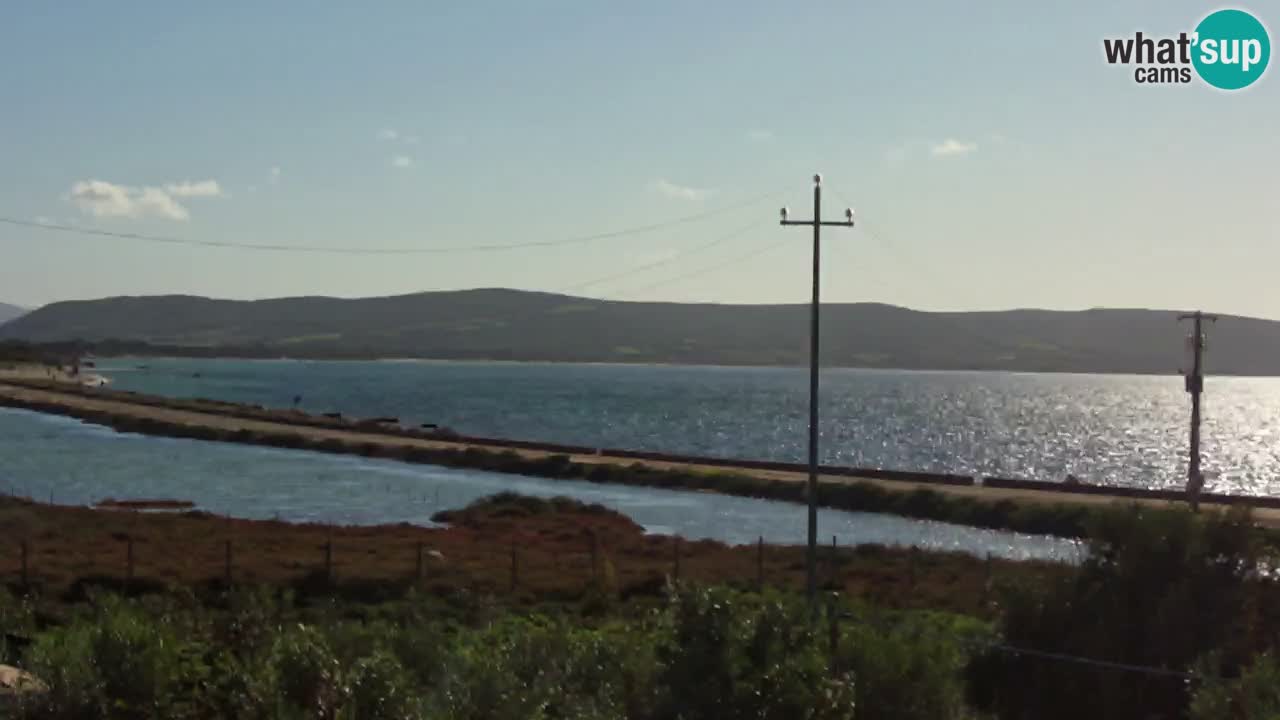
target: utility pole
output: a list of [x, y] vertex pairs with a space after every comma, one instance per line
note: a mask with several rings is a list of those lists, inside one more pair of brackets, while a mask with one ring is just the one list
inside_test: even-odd
[[806, 567], [807, 572], [806, 585], [808, 599], [813, 613], [817, 612], [817, 516], [818, 474], [819, 457], [818, 450], [819, 329], [820, 325], [820, 227], [825, 226], [853, 227], [853, 209], [845, 209], [845, 221], [822, 221], [821, 216], [821, 175], [815, 174], [813, 178], [813, 216], [811, 220], [788, 220], [788, 207], [781, 208], [781, 226], [797, 225], [813, 226], [812, 273], [812, 290], [810, 332], [809, 432], [808, 437], [808, 481], [807, 485], [808, 529]]
[[1196, 312], [1179, 315], [1179, 321], [1193, 320], [1193, 335], [1189, 338], [1193, 353], [1192, 369], [1185, 377], [1185, 386], [1192, 399], [1192, 410], [1190, 428], [1188, 481], [1187, 490], [1189, 503], [1194, 511], [1198, 511], [1199, 494], [1203, 486], [1203, 476], [1201, 472], [1200, 439], [1201, 410], [1200, 406], [1204, 380], [1202, 358], [1205, 347], [1205, 338], [1202, 328], [1202, 321], [1216, 322], [1217, 316]]

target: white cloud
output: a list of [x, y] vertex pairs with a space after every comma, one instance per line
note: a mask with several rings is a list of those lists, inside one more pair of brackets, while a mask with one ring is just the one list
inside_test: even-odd
[[195, 182], [187, 181], [166, 184], [162, 186], [128, 186], [95, 179], [74, 182], [68, 197], [84, 213], [96, 217], [159, 218], [185, 222], [191, 217], [188, 209], [178, 202], [174, 197], [189, 198], [218, 196], [222, 194], [220, 186], [213, 180]]
[[392, 156], [391, 165], [398, 168], [409, 168], [413, 163], [412, 158], [404, 155]]
[[977, 143], [971, 142], [963, 142], [950, 137], [940, 143], [934, 144], [931, 148], [931, 153], [935, 156], [943, 157], [950, 156], [962, 156], [970, 154], [977, 151], [978, 147]]
[[40, 224], [53, 224], [53, 220], [47, 216], [42, 215], [34, 217], [34, 222]]
[[274, 166], [270, 168], [269, 175], [269, 180], [270, 184], [274, 185], [278, 183], [281, 175], [281, 168], [278, 166]]
[[663, 179], [659, 179], [652, 182], [649, 186], [651, 190], [670, 198], [692, 201], [698, 201], [711, 194], [709, 190], [680, 185]]
[[402, 139], [407, 143], [413, 145], [419, 144], [421, 140], [418, 135], [407, 135]]
[[252, 184], [247, 186], [246, 190], [250, 193], [256, 193], [258, 188], [257, 185]]
[[165, 185], [163, 190], [176, 197], [217, 197], [223, 194], [220, 185], [214, 180], [195, 181], [185, 181]]
[[763, 129], [755, 129], [748, 131], [746, 135], [747, 139], [753, 142], [766, 142], [773, 139], [774, 135], [771, 131]]
[[385, 128], [378, 132], [378, 139], [386, 141], [394, 141], [398, 139], [400, 135], [395, 129]]

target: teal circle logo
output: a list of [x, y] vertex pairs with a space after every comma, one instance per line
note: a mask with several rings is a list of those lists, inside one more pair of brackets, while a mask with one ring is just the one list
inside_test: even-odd
[[1244, 88], [1256, 82], [1266, 70], [1270, 55], [1270, 40], [1266, 29], [1260, 21], [1248, 12], [1234, 9], [1222, 9], [1207, 15], [1196, 27], [1192, 62], [1201, 79], [1213, 87], [1225, 90], [1236, 90]]

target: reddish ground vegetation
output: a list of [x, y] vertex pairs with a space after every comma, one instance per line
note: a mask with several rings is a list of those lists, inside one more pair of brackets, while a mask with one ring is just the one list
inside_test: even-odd
[[[0, 549], [0, 583], [19, 589], [23, 586], [22, 558], [26, 557], [26, 585], [46, 596], [75, 600], [90, 585], [137, 591], [177, 586], [210, 591], [224, 584], [229, 541], [233, 583], [291, 586], [303, 593], [334, 593], [367, 600], [394, 597], [415, 585], [439, 595], [463, 591], [500, 594], [521, 602], [577, 599], [597, 590], [622, 596], [657, 594], [670, 578], [752, 587], [762, 574], [765, 584], [800, 589], [804, 574], [804, 550], [798, 546], [728, 546], [714, 541], [689, 541], [647, 534], [629, 518], [609, 510], [564, 499], [550, 501], [502, 495], [468, 509], [441, 515], [456, 524], [446, 528], [424, 528], [407, 524], [353, 527], [230, 519], [199, 512], [169, 513], [106, 512], [82, 507], [52, 506], [14, 498], [0, 498], [0, 527], [6, 530]], [[822, 551], [823, 585], [891, 607], [933, 608], [983, 614], [989, 587], [987, 562], [964, 555], [866, 546]], [[996, 561], [990, 567], [991, 582], [1059, 573], [1065, 569], [1051, 564]]]

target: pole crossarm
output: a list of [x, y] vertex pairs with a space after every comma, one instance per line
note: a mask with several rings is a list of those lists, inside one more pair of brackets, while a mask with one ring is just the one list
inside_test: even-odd
[[[843, 221], [821, 221], [816, 224], [822, 226], [847, 227], [854, 227], [855, 223], [851, 220]], [[780, 225], [787, 226], [813, 226], [815, 223], [811, 220], [783, 220]]]

